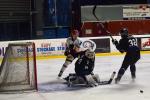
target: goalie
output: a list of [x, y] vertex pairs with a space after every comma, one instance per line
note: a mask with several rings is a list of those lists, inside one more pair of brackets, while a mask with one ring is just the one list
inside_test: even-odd
[[82, 49], [84, 48], [85, 49], [83, 52], [80, 47], [80, 49], [77, 49], [82, 51], [79, 51], [79, 53], [78, 53], [80, 56], [76, 62], [75, 63], [75, 74], [68, 74], [70, 75], [65, 78], [65, 79], [68, 83], [69, 85], [74, 84], [80, 84], [84, 85], [83, 84], [91, 87], [96, 86], [97, 86], [100, 81], [99, 77], [98, 75], [94, 75], [93, 72], [93, 71], [95, 64], [95, 53], [94, 51], [96, 47], [96, 44], [92, 41], [88, 40], [88, 41], [82, 43], [83, 48]]

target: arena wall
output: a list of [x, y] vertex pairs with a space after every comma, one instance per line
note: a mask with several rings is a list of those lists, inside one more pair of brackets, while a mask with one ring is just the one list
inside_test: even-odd
[[[35, 42], [36, 47], [36, 51], [37, 59], [46, 59], [55, 57], [56, 58], [64, 57], [63, 54], [64, 54], [66, 38], [61, 38], [63, 39], [49, 39], [33, 40], [16, 41], [12, 41], [0, 42], [0, 61], [1, 61], [5, 53], [6, 47], [7, 47], [9, 43], [18, 42]], [[106, 37], [90, 37], [80, 38], [83, 40], [89, 39], [93, 40], [96, 44], [97, 45], [96, 52], [97, 55], [108, 55], [112, 54], [115, 55], [120, 54], [112, 43], [111, 40], [112, 39], [108, 36], [104, 36]], [[136, 39], [137, 37], [138, 44], [141, 49], [141, 51], [150, 51], [150, 35], [135, 35]], [[114, 39], [119, 40], [120, 38], [120, 36], [113, 36]]]

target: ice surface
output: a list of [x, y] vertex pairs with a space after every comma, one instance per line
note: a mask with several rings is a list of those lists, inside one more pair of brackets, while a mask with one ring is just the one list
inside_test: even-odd
[[[58, 82], [57, 77], [57, 75], [65, 59], [61, 58], [57, 59], [39, 60], [38, 60], [37, 64], [38, 76], [38, 87], [39, 91], [37, 92], [22, 93], [6, 94], [0, 94], [0, 100], [150, 100], [150, 54], [145, 54], [141, 56], [141, 58], [137, 64], [137, 77], [134, 83], [133, 80], [132, 82], [129, 68], [126, 72], [119, 84], [114, 84], [114, 80], [111, 85], [105, 85], [92, 88], [84, 88], [86, 87], [81, 88], [77, 87], [78, 88], [71, 88], [66, 86], [66, 84], [62, 84], [62, 81]], [[100, 75], [101, 80], [108, 80], [110, 76], [113, 71], [118, 71], [122, 63], [123, 58], [124, 56], [122, 55], [120, 56], [110, 56], [96, 57], [96, 62], [94, 72]], [[63, 77], [64, 77], [70, 73], [74, 72], [74, 61], [66, 70], [63, 75]], [[142, 93], [140, 93], [140, 89], [141, 90], [145, 91]]]

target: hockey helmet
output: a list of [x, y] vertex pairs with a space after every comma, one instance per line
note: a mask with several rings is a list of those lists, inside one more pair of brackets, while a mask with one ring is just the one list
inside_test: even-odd
[[71, 36], [73, 40], [76, 40], [79, 35], [79, 31], [75, 29], [73, 30], [71, 30]]
[[75, 35], [79, 36], [79, 31], [75, 29], [73, 30], [71, 30], [71, 35]]
[[122, 38], [128, 37], [128, 29], [127, 28], [123, 28], [120, 30], [120, 34]]

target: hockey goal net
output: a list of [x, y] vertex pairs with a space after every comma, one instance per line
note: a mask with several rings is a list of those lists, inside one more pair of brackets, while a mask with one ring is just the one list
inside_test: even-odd
[[37, 90], [37, 82], [36, 65], [36, 61], [35, 44], [32, 42], [27, 42], [23, 43], [13, 43], [9, 44], [7, 48], [6, 47], [6, 51], [0, 67], [0, 92], [15, 91], [35, 90]]

